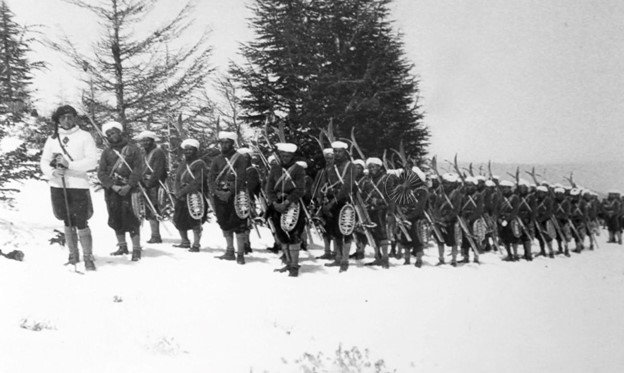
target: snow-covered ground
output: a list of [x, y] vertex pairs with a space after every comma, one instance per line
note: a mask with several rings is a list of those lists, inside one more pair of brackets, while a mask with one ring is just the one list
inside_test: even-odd
[[[29, 181], [17, 197], [16, 211], [0, 210], [0, 247], [5, 253], [16, 248], [26, 253], [24, 263], [0, 258], [0, 372], [252, 372], [341, 371], [340, 363], [372, 364], [366, 371], [376, 371], [375, 362], [384, 361], [379, 371], [544, 372], [621, 372], [624, 367], [624, 247], [606, 243], [606, 234], [601, 234], [599, 250], [554, 259], [538, 258], [532, 262], [507, 263], [496, 254], [483, 254], [481, 265], [469, 264], [454, 268], [449, 266], [435, 267], [436, 249], [426, 251], [426, 264], [421, 270], [393, 259], [389, 270], [365, 267], [355, 262], [345, 274], [323, 266], [324, 261], [311, 259], [322, 252], [318, 247], [302, 255], [302, 267], [299, 279], [272, 272], [281, 265], [277, 256], [263, 249], [272, 244], [266, 229], [261, 240], [252, 232], [253, 251], [244, 266], [214, 258], [223, 252], [223, 239], [215, 223], [205, 224], [201, 253], [191, 253], [171, 246], [178, 238], [170, 222], [162, 229], [166, 243], [146, 246], [140, 263], [107, 255], [115, 249], [114, 233], [107, 225], [102, 193], [94, 193], [95, 216], [89, 222], [94, 235], [97, 271], [80, 276], [62, 265], [67, 260], [67, 249], [47, 242], [61, 225], [52, 215], [47, 184]], [[143, 225], [143, 242], [148, 236], [148, 224]]]

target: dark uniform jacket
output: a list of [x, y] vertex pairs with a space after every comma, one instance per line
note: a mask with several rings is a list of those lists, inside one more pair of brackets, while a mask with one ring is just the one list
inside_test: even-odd
[[150, 189], [159, 186], [159, 181], [165, 182], [167, 175], [167, 161], [165, 153], [159, 146], [156, 146], [145, 154], [144, 161], [145, 168], [143, 174], [143, 182], [146, 188]]
[[[103, 187], [108, 189], [115, 185], [128, 185], [135, 187], [140, 181], [143, 170], [143, 158], [142, 153], [138, 146], [129, 142], [124, 138], [120, 143], [109, 147], [104, 150], [101, 156], [98, 169], [98, 177]], [[121, 154], [125, 160], [124, 163], [117, 154]]]

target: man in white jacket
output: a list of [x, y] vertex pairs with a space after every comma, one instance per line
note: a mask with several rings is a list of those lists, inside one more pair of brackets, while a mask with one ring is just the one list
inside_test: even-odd
[[92, 238], [88, 222], [93, 213], [87, 171], [95, 169], [98, 162], [98, 154], [95, 142], [90, 133], [79, 128], [77, 124], [77, 111], [69, 105], [59, 106], [52, 117], [55, 133], [46, 140], [40, 162], [40, 166], [45, 178], [49, 180], [53, 210], [55, 217], [64, 221], [64, 229], [66, 242], [70, 252], [68, 264], [77, 264], [80, 260], [78, 245], [79, 240], [83, 250], [83, 256], [86, 270], [95, 270], [94, 259], [92, 252]]

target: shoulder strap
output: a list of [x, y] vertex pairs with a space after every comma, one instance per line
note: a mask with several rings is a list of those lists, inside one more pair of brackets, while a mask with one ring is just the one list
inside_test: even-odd
[[60, 138], [60, 134], [56, 136], [58, 142], [60, 147], [64, 154], [68, 157], [70, 161], [73, 161], [73, 159], [69, 153], [67, 151]]
[[152, 173], [154, 171], [150, 164], [150, 162], [153, 156], [157, 149], [157, 147], [156, 147], [153, 149], [146, 155], [145, 160], [145, 164]]
[[[128, 149], [128, 145], [127, 145], [122, 148], [122, 149], [121, 153], [113, 148], [110, 149], [117, 155], [118, 158], [112, 168], [109, 176], [112, 176], [117, 169], [123, 164], [127, 164], [123, 154], [127, 154]], [[129, 165], [128, 168], [130, 168]]]
[[203, 162], [202, 161], [201, 159], [198, 159], [194, 161], [189, 165], [190, 164], [186, 164], [186, 169], [181, 176], [180, 179], [182, 179], [186, 173], [189, 173], [193, 179], [196, 179], [191, 169], [191, 167], [192, 167], [199, 162]]

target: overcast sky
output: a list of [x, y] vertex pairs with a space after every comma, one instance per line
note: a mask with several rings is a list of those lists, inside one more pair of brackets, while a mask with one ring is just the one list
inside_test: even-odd
[[[551, 163], [562, 162], [589, 162], [624, 159], [624, 149], [621, 143], [624, 131], [624, 1], [618, 0], [515, 0], [395, 0], [391, 8], [396, 29], [404, 33], [405, 51], [421, 81], [421, 102], [426, 113], [425, 122], [432, 134], [430, 152], [449, 159], [458, 152], [460, 160], [484, 162], [490, 159], [500, 162]], [[251, 15], [245, 6], [251, 0], [197, 0], [196, 26], [211, 28], [210, 42], [214, 47], [213, 65], [224, 69], [229, 59], [237, 59], [237, 43], [250, 40], [252, 36], [245, 21]], [[85, 49], [95, 40], [97, 26], [89, 13], [57, 0], [7, 0], [19, 22], [45, 25], [47, 35], [59, 35], [61, 29]], [[77, 102], [79, 95], [72, 74], [59, 57], [43, 50], [38, 56], [50, 63], [50, 70], [38, 75], [35, 84], [39, 90], [40, 108], [47, 113], [60, 99]], [[180, 6], [180, 0], [162, 0], [151, 20], [155, 24]]]

